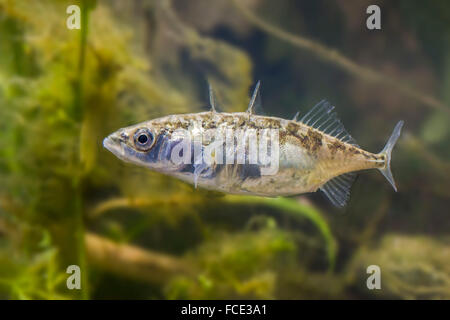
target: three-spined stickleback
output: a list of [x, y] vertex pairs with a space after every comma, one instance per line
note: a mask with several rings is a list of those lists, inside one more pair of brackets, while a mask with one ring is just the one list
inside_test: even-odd
[[401, 132], [403, 121], [398, 122], [384, 149], [378, 153], [373, 153], [363, 150], [347, 132], [334, 111], [334, 107], [324, 99], [297, 121], [297, 115], [291, 120], [254, 114], [253, 110], [259, 87], [258, 83], [246, 112], [227, 113], [217, 112], [214, 106], [214, 98], [210, 95], [211, 111], [198, 113], [171, 115], [151, 120], [118, 130], [105, 138], [103, 143], [106, 148], [121, 159], [175, 177], [203, 188], [234, 194], [242, 194], [275, 197], [294, 195], [322, 190], [333, 204], [340, 207], [345, 205], [350, 193], [350, 188], [356, 172], [368, 169], [378, 169], [397, 191], [390, 168], [391, 152]]

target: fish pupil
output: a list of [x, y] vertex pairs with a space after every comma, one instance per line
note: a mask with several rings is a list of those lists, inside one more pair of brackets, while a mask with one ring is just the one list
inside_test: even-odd
[[143, 144], [147, 143], [148, 139], [147, 135], [143, 134], [141, 134], [138, 138], [139, 143]]

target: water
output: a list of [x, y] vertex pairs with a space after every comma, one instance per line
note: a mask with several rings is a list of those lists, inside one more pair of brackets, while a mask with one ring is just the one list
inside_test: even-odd
[[[80, 30], [65, 28], [67, 1], [0, 1], [0, 198], [0, 297], [9, 299], [94, 298], [260, 298], [289, 299], [328, 298], [427, 298], [450, 298], [448, 187], [450, 178], [449, 147], [449, 5], [445, 0], [424, 4], [419, 1], [386, 2], [381, 9], [381, 30], [366, 29], [368, 2], [288, 1], [245, 0], [239, 1], [188, 1], [135, 1], [82, 1]], [[100, 145], [104, 136], [118, 128], [167, 114], [202, 111], [208, 100], [207, 79], [215, 90], [221, 111], [245, 111], [250, 89], [258, 79], [262, 81], [262, 103], [265, 114], [290, 118], [298, 111], [303, 114], [324, 97], [333, 104], [346, 128], [365, 150], [380, 151], [396, 122], [405, 119], [405, 130], [393, 152], [392, 169], [399, 190], [397, 194], [378, 172], [362, 173], [353, 186], [350, 202], [344, 210], [334, 209], [320, 193], [297, 197], [276, 199], [230, 196], [195, 189], [177, 180], [120, 162]], [[67, 290], [67, 267], [79, 265], [81, 290]], [[367, 280], [377, 268], [381, 271], [382, 290], [377, 290], [374, 277], [368, 289]], [[158, 277], [136, 266], [136, 262], [158, 266]]]

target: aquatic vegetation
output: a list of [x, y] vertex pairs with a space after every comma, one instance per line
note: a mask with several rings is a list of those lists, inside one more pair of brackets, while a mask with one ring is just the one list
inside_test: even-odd
[[193, 252], [189, 256], [195, 263], [200, 271], [195, 278], [177, 277], [168, 285], [166, 296], [171, 299], [183, 299], [187, 298], [200, 299], [243, 298], [275, 298], [275, 292], [277, 272], [281, 267], [293, 262], [296, 249], [295, 243], [289, 234], [277, 229], [269, 219], [266, 227], [258, 231], [248, 231], [233, 235], [221, 235], [214, 240], [206, 243]]
[[[4, 27], [19, 25], [10, 38], [2, 38], [6, 48], [12, 47], [11, 52], [5, 51], [4, 59], [19, 60], [12, 64], [23, 68], [22, 61], [32, 61], [29, 70], [13, 70], [14, 77], [3, 74], [2, 79], [2, 104], [9, 108], [2, 108], [2, 126], [5, 130], [2, 140], [2, 174], [6, 183], [2, 186], [5, 197], [11, 197], [23, 207], [24, 214], [21, 218], [49, 229], [51, 245], [58, 247], [58, 256], [63, 266], [76, 262], [87, 272], [84, 254], [84, 234], [83, 219], [87, 186], [96, 181], [105, 181], [107, 176], [99, 164], [98, 140], [109, 129], [104, 127], [114, 122], [114, 118], [121, 107], [120, 93], [130, 87], [136, 88], [133, 99], [140, 98], [142, 92], [146, 91], [146, 102], [171, 106], [171, 95], [153, 94], [145, 87], [152, 87], [154, 92], [166, 91], [147, 77], [143, 81], [140, 75], [149, 69], [144, 59], [131, 54], [129, 33], [123, 28], [118, 29], [112, 21], [108, 9], [102, 6], [96, 9], [91, 29], [98, 30], [85, 45], [88, 29], [84, 28], [80, 34], [59, 28], [59, 12], [65, 7], [51, 1], [35, 3], [5, 1], [1, 3]], [[134, 106], [135, 111], [144, 107], [141, 103]], [[86, 298], [89, 292], [87, 288], [81, 292]], [[87, 13], [91, 8], [86, 7], [84, 11], [87, 19]], [[41, 23], [45, 11], [46, 23]], [[88, 282], [84, 278], [83, 287], [87, 287]], [[98, 123], [99, 117], [108, 121]]]
[[[422, 236], [386, 235], [375, 248], [362, 248], [355, 256], [354, 260], [351, 265], [352, 270], [351, 275], [362, 275], [365, 268], [374, 260], [379, 265], [382, 271], [382, 290], [374, 290], [373, 295], [379, 298], [434, 299], [450, 299], [450, 270], [448, 262], [450, 258], [450, 248], [447, 239], [437, 240]], [[362, 286], [355, 289], [365, 291]], [[352, 283], [358, 283], [358, 281], [349, 281]], [[359, 282], [364, 285], [364, 281]]]

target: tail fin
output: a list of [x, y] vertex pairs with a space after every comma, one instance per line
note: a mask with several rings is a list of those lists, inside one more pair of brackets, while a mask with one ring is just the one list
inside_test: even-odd
[[383, 168], [379, 168], [380, 171], [393, 187], [396, 192], [397, 188], [390, 168], [391, 154], [392, 150], [398, 139], [399, 138], [404, 121], [403, 120], [398, 122], [393, 131], [393, 132], [390, 137], [384, 148], [380, 153], [380, 154], [385, 155], [386, 160], [385, 161], [385, 165]]

